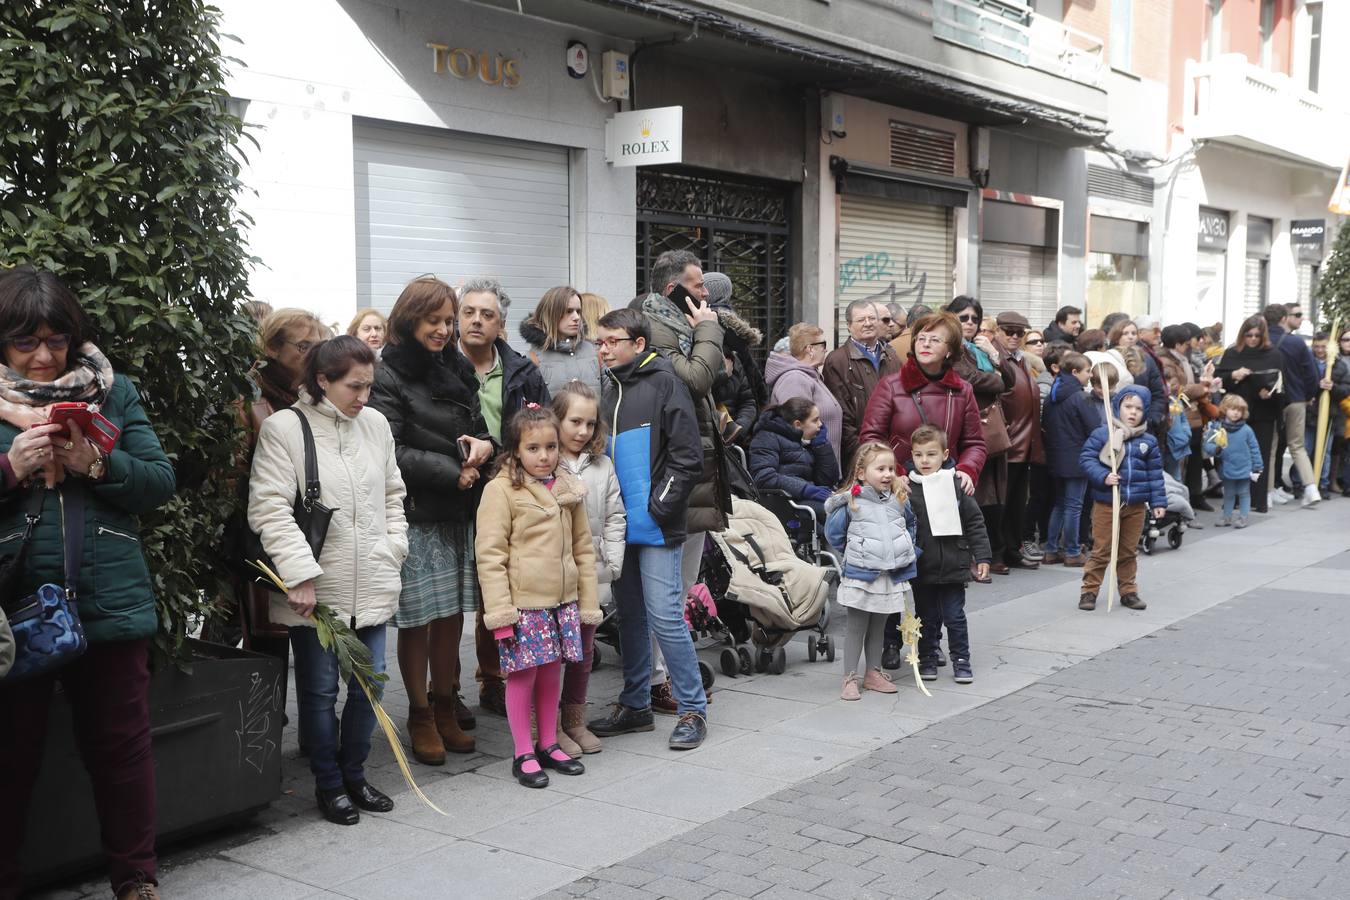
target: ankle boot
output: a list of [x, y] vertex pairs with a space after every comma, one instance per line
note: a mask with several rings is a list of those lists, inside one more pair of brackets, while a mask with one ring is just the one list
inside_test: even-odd
[[445, 751], [437, 731], [431, 707], [410, 707], [407, 726], [413, 756], [417, 761], [426, 765], [437, 766], [443, 765], [445, 761]]
[[557, 730], [556, 737], [557, 743], [564, 753], [573, 759], [578, 759], [583, 755], [580, 747], [561, 727]]
[[592, 754], [601, 752], [602, 746], [600, 739], [587, 728], [585, 717], [585, 704], [565, 704], [561, 706], [562, 720], [562, 733], [577, 745], [584, 754]]
[[473, 753], [475, 749], [475, 740], [473, 736], [464, 732], [459, 723], [456, 713], [455, 695], [446, 696], [436, 695], [433, 706], [434, 711], [435, 727], [446, 751], [461, 754]]

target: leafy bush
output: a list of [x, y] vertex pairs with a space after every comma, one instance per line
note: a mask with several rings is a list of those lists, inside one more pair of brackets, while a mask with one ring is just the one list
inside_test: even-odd
[[239, 435], [233, 404], [248, 391], [246, 376], [257, 332], [238, 307], [247, 297], [248, 256], [243, 233], [248, 218], [235, 207], [242, 122], [227, 110], [223, 58], [217, 40], [218, 11], [197, 0], [19, 0], [0, 4], [0, 266], [30, 263], [57, 272], [81, 298], [116, 369], [134, 379], [178, 476], [178, 496], [143, 522], [143, 534], [160, 607], [159, 649], [179, 655], [186, 623], [216, 593], [222, 525], [234, 502], [229, 476]]
[[1339, 321], [1339, 328], [1350, 326], [1350, 225], [1342, 224], [1333, 243], [1332, 249], [1322, 270], [1317, 290], [1319, 318], [1318, 328], [1329, 329], [1334, 321]]

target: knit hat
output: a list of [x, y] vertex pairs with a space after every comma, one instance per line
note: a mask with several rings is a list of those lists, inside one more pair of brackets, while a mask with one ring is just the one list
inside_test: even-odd
[[708, 303], [710, 307], [731, 307], [732, 283], [729, 277], [723, 273], [713, 272], [706, 272], [704, 276], [704, 286], [708, 294]]
[[1151, 393], [1148, 388], [1135, 384], [1130, 384], [1119, 388], [1117, 392], [1112, 399], [1113, 409], [1119, 417], [1122, 400], [1128, 396], [1136, 396], [1141, 402], [1143, 410], [1147, 413], [1151, 400]]

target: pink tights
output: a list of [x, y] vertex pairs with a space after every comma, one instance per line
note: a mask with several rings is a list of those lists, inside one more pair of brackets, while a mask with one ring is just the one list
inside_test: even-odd
[[[557, 723], [562, 674], [561, 660], [506, 675], [505, 695], [508, 721], [514, 744], [514, 753], [517, 757], [534, 752], [531, 730], [531, 711], [535, 713], [540, 749], [557, 744]], [[540, 771], [539, 763], [527, 760], [522, 766], [522, 771], [529, 773]], [[559, 761], [570, 758], [557, 749], [551, 756]]]

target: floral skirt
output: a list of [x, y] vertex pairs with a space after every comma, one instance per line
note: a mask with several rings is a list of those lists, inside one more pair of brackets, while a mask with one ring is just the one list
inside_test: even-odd
[[502, 673], [506, 675], [562, 660], [578, 663], [582, 658], [582, 647], [578, 604], [571, 601], [553, 609], [520, 610], [514, 638], [497, 642]]

